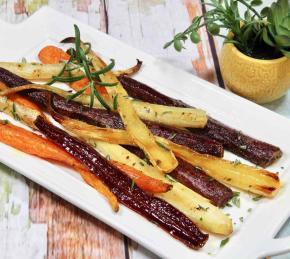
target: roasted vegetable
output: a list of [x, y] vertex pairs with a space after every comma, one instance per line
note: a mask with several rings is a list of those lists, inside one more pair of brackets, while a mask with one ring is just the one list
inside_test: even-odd
[[[280, 148], [253, 138], [248, 136], [237, 130], [231, 128], [214, 119], [209, 117], [208, 123], [204, 129], [200, 130], [191, 130], [196, 134], [210, 138], [222, 144], [228, 150], [254, 163], [263, 167], [266, 167], [270, 165], [282, 156], [282, 152]], [[178, 107], [190, 107], [190, 106], [178, 100], [173, 99], [153, 89], [148, 86], [129, 77], [124, 76], [122, 77], [118, 77], [123, 86], [131, 97], [143, 100], [147, 102]]]
[[42, 117], [38, 117], [35, 123], [36, 126], [42, 133], [56, 144], [64, 149], [88, 167], [90, 171], [102, 180], [116, 196], [121, 203], [142, 215], [162, 228], [170, 234], [184, 243], [189, 247], [197, 249], [203, 246], [208, 238], [208, 235], [204, 234], [194, 225], [190, 219], [166, 202], [158, 198], [149, 195], [136, 186], [132, 186], [132, 181], [116, 168], [111, 165], [107, 160], [100, 155], [91, 147], [64, 132], [60, 129], [46, 122]]
[[[157, 137], [158, 142], [166, 148], [170, 148], [176, 155], [194, 166], [200, 168], [213, 178], [219, 181], [238, 188], [254, 193], [262, 195], [267, 197], [271, 197], [275, 195], [280, 187], [279, 177], [275, 174], [265, 170], [242, 164], [238, 161], [229, 161], [212, 156], [198, 153], [184, 146], [179, 145], [163, 138]], [[100, 129], [100, 135], [98, 128], [88, 130], [82, 129], [74, 129], [73, 123], [63, 120], [62, 125], [83, 138], [102, 140], [102, 137], [107, 133], [106, 139], [112, 137], [112, 139], [120, 141], [123, 145], [127, 137], [125, 131], [123, 131], [123, 137], [121, 136], [122, 132], [117, 129], [118, 139], [114, 137], [114, 130], [110, 129]], [[129, 140], [128, 145], [134, 145], [134, 142]]]
[[4, 143], [17, 149], [28, 154], [37, 156], [46, 159], [62, 163], [62, 164], [73, 168], [77, 170], [85, 181], [99, 192], [105, 196], [112, 207], [113, 211], [118, 211], [119, 207], [118, 202], [115, 196], [96, 176], [92, 174], [77, 160], [72, 156], [60, 148], [50, 141], [34, 133], [28, 131], [24, 129], [13, 125], [6, 121], [0, 121], [0, 142]]

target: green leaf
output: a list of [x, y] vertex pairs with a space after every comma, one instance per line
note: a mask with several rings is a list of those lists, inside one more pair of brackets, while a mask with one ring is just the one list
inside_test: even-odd
[[281, 49], [280, 51], [284, 54], [283, 55], [287, 57], [288, 58], [290, 58], [290, 50], [285, 50]]
[[290, 37], [289, 37], [282, 35], [278, 35], [274, 37], [275, 41], [276, 42], [278, 46], [285, 47], [289, 47], [290, 49]]
[[249, 10], [250, 9], [247, 9], [244, 14], [244, 17], [246, 21], [250, 21], [252, 20], [251, 17], [252, 19], [251, 14]]
[[117, 110], [118, 106], [118, 95], [117, 93], [114, 97], [113, 104], [113, 109], [116, 110]]
[[172, 41], [165, 43], [163, 47], [165, 49], [169, 47], [172, 43]]
[[[92, 90], [91, 88], [91, 91], [96, 97], [99, 101], [104, 107], [105, 108], [108, 110], [110, 110], [110, 107], [109, 106], [102, 97], [99, 93], [95, 87], [94, 86]], [[90, 98], [93, 99], [95, 98]]]
[[252, 5], [250, 6], [258, 6], [262, 4], [263, 3], [262, 0], [252, 0], [250, 4]]
[[111, 63], [105, 67], [91, 74], [94, 76], [95, 76], [99, 75], [104, 74], [110, 71], [114, 68], [115, 64], [115, 60], [114, 59], [110, 59]]
[[70, 101], [74, 99], [84, 93], [86, 89], [91, 85], [89, 84], [87, 85], [77, 92], [73, 94], [68, 95], [67, 99], [65, 100]]
[[198, 44], [196, 43], [200, 42], [200, 37], [197, 31], [192, 31], [190, 35], [190, 38], [193, 43]]
[[253, 29], [252, 25], [248, 25], [250, 26], [247, 26], [243, 33], [243, 36], [246, 43], [251, 37], [252, 39], [253, 33]]
[[275, 43], [270, 39], [269, 34], [267, 30], [267, 28], [264, 28], [263, 30], [262, 37], [265, 43], [269, 45], [270, 46], [275, 47]]
[[219, 34], [220, 30], [220, 28], [218, 24], [214, 23], [211, 23], [207, 25], [207, 29], [211, 35], [215, 35]]
[[230, 238], [229, 237], [221, 241], [220, 246], [221, 247], [225, 246], [229, 241]]
[[270, 11], [270, 8], [269, 7], [265, 7], [261, 10], [260, 14], [264, 17], [267, 17]]
[[181, 52], [182, 48], [182, 44], [180, 40], [179, 39], [175, 39], [174, 42], [174, 47], [176, 51]]

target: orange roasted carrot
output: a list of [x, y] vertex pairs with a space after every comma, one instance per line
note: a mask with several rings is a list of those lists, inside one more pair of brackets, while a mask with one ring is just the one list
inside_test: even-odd
[[[76, 91], [79, 91], [80, 90], [89, 84], [89, 82], [88, 78], [83, 78], [83, 79], [70, 83], [70, 87]], [[88, 89], [83, 93], [87, 94], [90, 94], [90, 89]]]
[[60, 48], [50, 45], [41, 49], [38, 55], [38, 56], [40, 60], [43, 64], [55, 64], [59, 63], [64, 60], [69, 60], [70, 56], [69, 54], [68, 54]]
[[[88, 78], [84, 78], [78, 81], [72, 82], [70, 85], [70, 87], [76, 91], [78, 91], [85, 87], [89, 82]], [[105, 97], [106, 96], [108, 96], [108, 91], [107, 93], [106, 87], [102, 86], [97, 86], [97, 89], [100, 94]], [[90, 94], [90, 89], [88, 89], [83, 93], [87, 94]]]
[[23, 152], [33, 155], [46, 159], [55, 161], [71, 167], [77, 170], [81, 175], [86, 182], [94, 188], [105, 196], [108, 200], [111, 206], [114, 211], [118, 211], [118, 202], [116, 197], [96, 176], [89, 172], [85, 166], [84, 166], [77, 160], [61, 148], [56, 145], [49, 140], [44, 138], [41, 136], [6, 122], [2, 122], [0, 125], [0, 142], [4, 143], [17, 149]]
[[146, 175], [134, 168], [118, 162], [114, 161], [111, 160], [110, 162], [130, 178], [132, 179], [137, 186], [145, 191], [152, 193], [163, 193], [169, 191], [172, 187], [172, 185], [163, 182], [157, 179], [155, 179]]
[[[40, 112], [42, 112], [41, 110], [37, 105], [26, 98], [18, 94], [11, 94], [10, 96], [9, 94], [9, 99], [14, 102], [15, 102], [24, 106]], [[0, 82], [0, 90], [4, 90], [8, 88], [4, 83]]]
[[26, 98], [18, 94], [11, 94], [13, 95], [9, 95], [9, 99], [12, 101], [22, 105], [28, 108], [32, 108], [31, 109], [39, 111], [41, 114], [42, 112], [42, 110], [37, 106], [39, 105], [37, 105]]

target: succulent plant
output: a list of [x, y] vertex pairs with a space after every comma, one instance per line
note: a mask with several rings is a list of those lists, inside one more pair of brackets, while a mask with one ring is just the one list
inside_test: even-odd
[[280, 50], [284, 55], [290, 58], [290, 5], [288, 0], [279, 0], [275, 2], [269, 7], [264, 8], [261, 12], [267, 19], [268, 24], [263, 29], [263, 40], [269, 45]]
[[[283, 55], [290, 58], [290, 7], [289, 0], [278, 0], [269, 7], [263, 8], [261, 12], [258, 12], [255, 7], [262, 4], [262, 0], [209, 0], [209, 2], [202, 3], [212, 8], [203, 15], [194, 17], [190, 26], [182, 32], [175, 35], [173, 39], [165, 44], [164, 49], [172, 45], [177, 51], [181, 51], [184, 47], [184, 43], [188, 38], [196, 45], [200, 40], [198, 30], [204, 26], [211, 35], [225, 38], [225, 43], [232, 43], [241, 51], [247, 55], [259, 58], [271, 59], [279, 57]], [[246, 9], [245, 14], [240, 14], [239, 5], [243, 5]], [[225, 29], [226, 33], [222, 34], [221, 29]]]

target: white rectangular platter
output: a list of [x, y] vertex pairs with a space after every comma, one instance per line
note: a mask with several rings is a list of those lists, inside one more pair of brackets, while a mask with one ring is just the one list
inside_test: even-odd
[[[289, 199], [290, 195], [289, 179], [290, 173], [290, 121], [285, 118], [244, 99], [223, 90], [193, 75], [177, 69], [172, 66], [152, 57], [82, 23], [48, 8], [43, 8], [22, 24], [12, 25], [0, 21], [0, 61], [19, 61], [23, 56], [30, 60], [36, 60], [36, 55], [40, 48], [48, 43], [56, 44], [65, 37], [73, 35], [73, 24], [79, 24], [83, 40], [92, 42], [93, 49], [100, 53], [106, 58], [114, 58], [119, 67], [128, 67], [136, 62], [136, 58], [143, 61], [144, 66], [142, 70], [135, 78], [172, 97], [182, 100], [187, 103], [204, 109], [213, 117], [252, 136], [278, 146], [282, 149], [284, 155], [278, 162], [268, 169], [279, 173], [285, 184], [276, 198], [272, 200], [262, 200], [254, 203], [248, 194], [241, 195], [241, 208], [226, 208], [233, 219], [235, 230], [228, 244], [221, 249], [218, 248], [221, 237], [211, 237], [207, 245], [199, 251], [191, 250], [154, 225], [132, 211], [122, 206], [118, 213], [113, 213], [104, 198], [79, 178], [77, 174], [67, 169], [17, 151], [0, 143], [0, 161], [27, 177], [41, 185], [138, 242], [163, 258], [196, 258], [200, 259], [215, 258], [231, 259], [236, 258], [250, 259], [290, 251], [290, 238], [273, 239], [277, 232], [290, 215]], [[232, 154], [226, 153], [226, 158], [233, 159], [238, 158]]]

